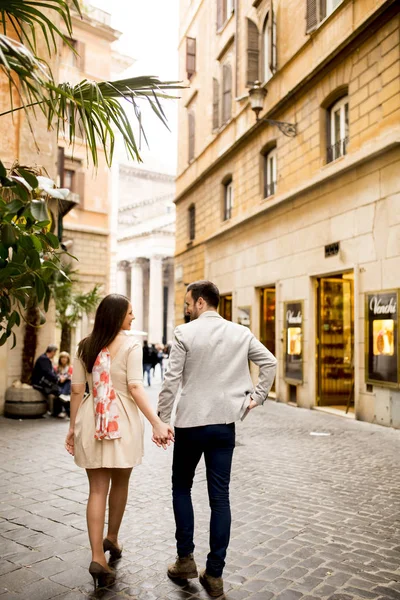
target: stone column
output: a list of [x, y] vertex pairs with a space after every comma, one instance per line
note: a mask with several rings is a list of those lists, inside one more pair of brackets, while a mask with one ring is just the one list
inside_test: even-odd
[[130, 295], [133, 312], [135, 316], [135, 320], [132, 326], [132, 329], [143, 330], [143, 263], [142, 259], [135, 259], [130, 263], [131, 273], [131, 291]]
[[148, 327], [149, 331], [148, 341], [155, 344], [162, 342], [163, 326], [163, 281], [162, 256], [154, 256], [150, 258], [150, 272], [149, 295], [149, 323]]
[[128, 296], [127, 291], [128, 293], [127, 286], [127, 274], [125, 266], [123, 264], [119, 263], [117, 268], [116, 279], [116, 292], [123, 295]]

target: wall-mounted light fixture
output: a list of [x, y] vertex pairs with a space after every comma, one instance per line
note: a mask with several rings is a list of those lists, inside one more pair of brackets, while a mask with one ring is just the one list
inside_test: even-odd
[[[258, 81], [255, 81], [253, 87], [249, 91], [249, 95], [251, 107], [256, 115], [256, 120], [259, 121], [259, 114], [263, 108], [264, 100], [267, 94], [267, 90], [260, 85], [262, 84]], [[284, 135], [288, 137], [295, 137], [297, 134], [297, 125], [295, 124], [269, 119], [264, 117], [260, 120], [270, 123], [269, 124], [277, 126]]]

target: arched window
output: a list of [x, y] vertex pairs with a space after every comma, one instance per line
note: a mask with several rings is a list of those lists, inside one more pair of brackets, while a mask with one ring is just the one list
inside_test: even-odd
[[276, 190], [277, 176], [277, 159], [276, 146], [263, 155], [263, 170], [264, 192], [264, 198], [268, 197], [275, 194]]
[[225, 123], [231, 118], [232, 110], [232, 69], [230, 64], [224, 64], [223, 67], [222, 86], [223, 90], [222, 107], [222, 122]]
[[327, 162], [331, 162], [346, 154], [349, 138], [349, 97], [346, 95], [335, 102], [328, 110], [328, 116], [327, 125], [328, 129], [327, 134], [328, 143], [327, 154]]
[[263, 57], [263, 78], [264, 82], [269, 80], [277, 70], [277, 29], [275, 13], [272, 6], [265, 20], [262, 35]]

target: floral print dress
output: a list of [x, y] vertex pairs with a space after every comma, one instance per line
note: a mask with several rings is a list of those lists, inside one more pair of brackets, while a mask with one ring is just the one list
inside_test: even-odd
[[84, 398], [78, 409], [75, 425], [75, 447], [74, 458], [77, 465], [85, 469], [104, 468], [131, 468], [141, 463], [143, 455], [143, 445], [144, 423], [143, 417], [129, 392], [128, 385], [132, 383], [142, 384], [142, 348], [138, 342], [134, 342], [130, 336], [120, 332], [124, 339], [115, 356], [111, 361], [110, 372], [113, 387], [116, 396], [115, 400], [118, 413], [118, 422], [120, 437], [113, 439], [96, 439], [96, 417], [95, 410], [96, 404], [93, 397], [93, 374], [87, 372], [83, 363], [79, 358], [75, 356], [73, 372], [72, 384], [88, 383], [90, 394]]

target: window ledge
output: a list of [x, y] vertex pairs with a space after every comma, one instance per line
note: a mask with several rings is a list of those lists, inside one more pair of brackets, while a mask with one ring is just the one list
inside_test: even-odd
[[235, 12], [233, 9], [231, 13], [227, 18], [226, 20], [217, 31], [217, 35], [219, 35], [224, 31], [228, 24], [234, 16]]

